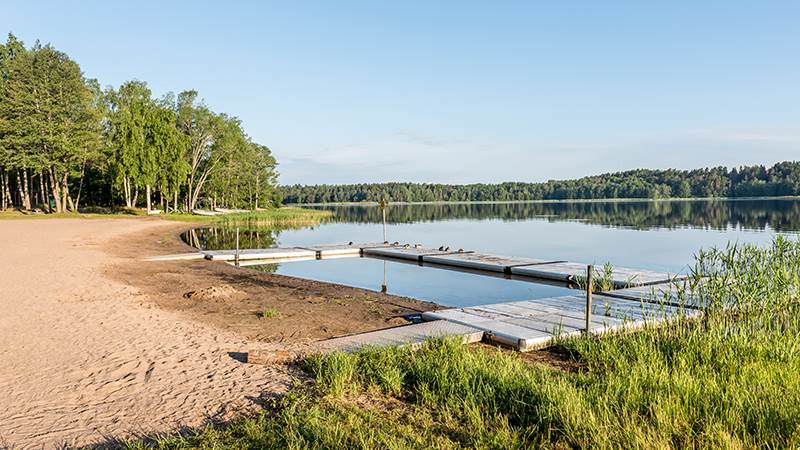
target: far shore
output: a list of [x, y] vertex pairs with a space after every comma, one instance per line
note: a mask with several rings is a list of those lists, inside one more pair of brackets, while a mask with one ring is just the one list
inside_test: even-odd
[[[443, 201], [421, 202], [404, 202], [394, 201], [388, 202], [388, 205], [427, 205], [470, 204], [527, 204], [550, 203], [639, 203], [672, 202], [719, 201], [751, 201], [774, 200], [800, 200], [800, 196], [766, 196], [762, 197], [701, 197], [679, 198], [661, 198], [657, 199], [649, 198], [622, 198], [600, 199], [571, 199], [547, 200], [473, 201]], [[380, 202], [368, 201], [363, 202], [341, 202], [319, 203], [291, 203], [286, 206], [306, 207], [305, 206], [317, 207], [322, 206], [380, 206]]]

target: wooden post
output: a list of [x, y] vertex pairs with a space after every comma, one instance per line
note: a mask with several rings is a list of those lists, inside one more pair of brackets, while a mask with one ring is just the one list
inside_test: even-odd
[[586, 298], [585, 321], [585, 330], [586, 334], [589, 334], [591, 329], [592, 303], [593, 277], [593, 271], [594, 273], [593, 265], [587, 265], [586, 288]]
[[236, 231], [236, 240], [235, 261], [235, 266], [239, 268], [239, 247], [240, 249], [239, 240], [239, 229], [237, 226]]

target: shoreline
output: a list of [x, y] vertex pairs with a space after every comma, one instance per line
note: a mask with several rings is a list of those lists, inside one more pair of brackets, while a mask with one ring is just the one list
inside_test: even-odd
[[[306, 343], [409, 323], [403, 316], [441, 308], [439, 304], [341, 284], [235, 267], [220, 261], [195, 260], [191, 261], [161, 261], [131, 266], [117, 266], [108, 275], [145, 291], [160, 308], [182, 312], [195, 320], [223, 329], [233, 331], [245, 338], [266, 343], [288, 343]], [[168, 240], [163, 239], [158, 248], [148, 248], [155, 255], [197, 250], [181, 239], [180, 235], [185, 231], [207, 225], [202, 223], [175, 222]], [[258, 316], [266, 309], [275, 309], [280, 316], [272, 320]], [[140, 248], [147, 248], [143, 243], [131, 241]], [[141, 238], [153, 242], [155, 235]], [[269, 332], [264, 331], [265, 322], [269, 324]]]
[[[388, 202], [388, 206], [423, 205], [467, 205], [518, 204], [581, 203], [642, 203], [675, 202], [716, 201], [734, 202], [739, 201], [758, 201], [777, 200], [781, 201], [800, 200], [800, 196], [775, 196], [773, 197], [706, 197], [684, 198], [622, 198], [600, 199], [571, 199], [549, 200], [523, 200], [493, 201], [442, 201], [420, 202]], [[294, 203], [286, 204], [298, 207], [351, 206], [380, 206], [379, 202], [366, 201], [364, 202], [342, 202], [320, 203]]]

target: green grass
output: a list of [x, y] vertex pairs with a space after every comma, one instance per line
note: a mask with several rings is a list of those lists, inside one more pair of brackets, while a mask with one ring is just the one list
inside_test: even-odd
[[277, 310], [273, 308], [265, 308], [264, 310], [260, 312], [260, 317], [265, 318], [277, 318], [281, 316], [280, 312]]
[[271, 413], [243, 419], [225, 426], [205, 428], [194, 435], [128, 443], [128, 447], [183, 448], [535, 448], [539, 447], [646, 448], [797, 448], [800, 441], [800, 242], [778, 238], [771, 247], [736, 246], [699, 253], [695, 269], [695, 283], [702, 274], [710, 277], [697, 292], [708, 306], [707, 314], [700, 320], [680, 319], [668, 326], [596, 337], [576, 337], [561, 341], [562, 349], [580, 369], [571, 373], [538, 363], [529, 363], [516, 353], [485, 347], [468, 347], [446, 340], [430, 342], [416, 351], [395, 348], [313, 356], [300, 364], [312, 379], [272, 405]]
[[187, 222], [225, 223], [229, 224], [242, 223], [261, 225], [303, 225], [319, 223], [332, 215], [331, 211], [308, 209], [293, 207], [283, 207], [257, 211], [213, 216], [206, 216], [180, 213], [172, 214], [164, 214], [149, 216], [140, 210], [119, 209], [107, 212], [64, 213], [56, 214], [26, 214], [16, 211], [0, 211], [0, 219], [41, 219], [64, 218], [82, 218], [86, 219], [109, 218], [152, 217], [168, 220]]

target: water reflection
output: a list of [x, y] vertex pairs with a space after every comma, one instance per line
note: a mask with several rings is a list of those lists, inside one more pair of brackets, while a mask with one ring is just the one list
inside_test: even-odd
[[[428, 247], [448, 246], [497, 254], [598, 264], [609, 262], [618, 267], [630, 267], [674, 273], [686, 273], [698, 249], [726, 245], [730, 242], [745, 242], [763, 245], [769, 243], [777, 232], [793, 234], [800, 230], [800, 201], [793, 199], [768, 200], [553, 203], [395, 205], [387, 209], [388, 237], [393, 241], [420, 243]], [[551, 286], [367, 258], [348, 258], [331, 260], [292, 262], [262, 266], [258, 270], [350, 285], [454, 305], [473, 305], [509, 300], [573, 294], [562, 286]], [[241, 248], [286, 247], [349, 242], [375, 242], [382, 237], [381, 210], [374, 206], [329, 206], [336, 214], [331, 220], [318, 226], [284, 230], [250, 224], [239, 225]], [[235, 247], [235, 226], [211, 226], [186, 233], [184, 240], [203, 249], [230, 249]]]
[[[739, 228], [749, 230], [763, 230], [770, 228], [779, 231], [800, 231], [800, 199], [787, 198], [763, 200], [704, 200], [682, 201], [669, 200], [657, 201], [595, 202], [528, 203], [434, 204], [392, 205], [387, 211], [387, 222], [392, 223], [406, 223], [435, 222], [460, 219], [479, 220], [499, 219], [504, 221], [539, 220], [552, 222], [577, 221], [606, 226], [646, 230], [661, 228], [671, 229], [687, 227], [722, 230], [730, 228]], [[314, 208], [333, 210], [335, 214], [331, 220], [335, 222], [381, 223], [381, 210], [374, 206], [318, 206]]]

